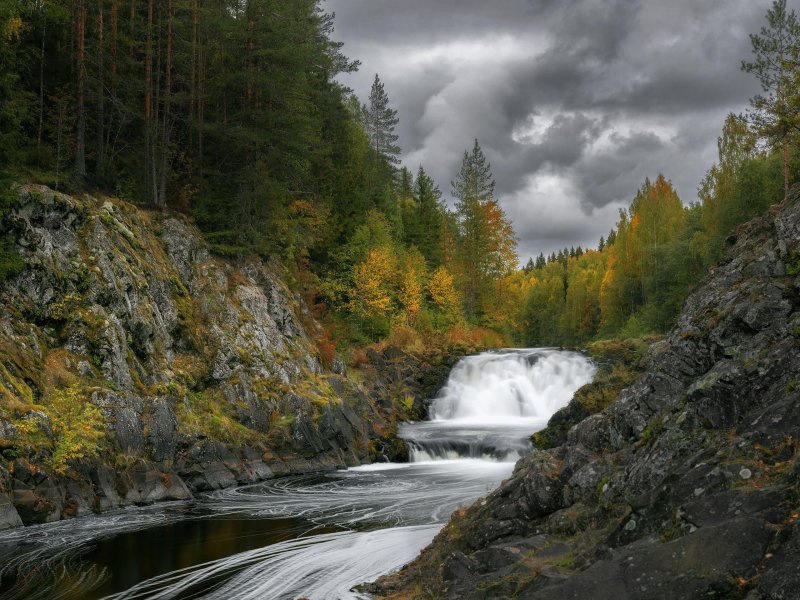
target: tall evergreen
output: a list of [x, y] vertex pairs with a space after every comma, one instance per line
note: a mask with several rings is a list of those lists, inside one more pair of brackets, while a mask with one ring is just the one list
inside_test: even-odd
[[445, 209], [442, 200], [442, 193], [434, 182], [420, 165], [415, 184], [415, 191], [418, 206], [417, 219], [419, 226], [419, 232], [416, 244], [431, 268], [435, 268], [443, 263], [443, 234]]
[[457, 211], [462, 212], [462, 205], [472, 204], [477, 206], [485, 203], [492, 199], [494, 193], [495, 183], [491, 171], [491, 167], [484, 154], [476, 138], [472, 150], [464, 152], [459, 173], [452, 183], [452, 194], [457, 200]]
[[472, 151], [465, 151], [459, 172], [452, 184], [452, 193], [456, 200], [456, 216], [459, 228], [459, 265], [467, 316], [478, 318], [483, 314], [483, 304], [490, 296], [494, 282], [509, 271], [516, 259], [514, 234], [505, 216], [493, 198], [495, 183], [491, 172], [491, 168], [476, 138]]
[[377, 158], [392, 164], [399, 164], [400, 149], [397, 143], [398, 137], [395, 133], [395, 128], [399, 121], [396, 110], [392, 109], [389, 103], [389, 97], [377, 73], [372, 85], [367, 107], [368, 121], [368, 131], [373, 149]]
[[798, 129], [797, 117], [800, 112], [800, 97], [795, 86], [798, 82], [797, 67], [800, 62], [800, 24], [794, 11], [787, 11], [786, 0], [775, 0], [766, 15], [767, 26], [762, 28], [759, 34], [751, 34], [750, 38], [754, 57], [754, 61], [742, 61], [741, 69], [757, 76], [764, 93], [751, 98], [752, 111], [750, 116], [759, 133], [772, 143], [781, 145], [783, 155], [784, 199], [789, 195], [789, 137], [792, 131]]

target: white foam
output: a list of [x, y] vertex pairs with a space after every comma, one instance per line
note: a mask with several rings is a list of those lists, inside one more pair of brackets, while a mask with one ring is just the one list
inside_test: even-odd
[[541, 427], [553, 413], [567, 404], [578, 389], [592, 380], [596, 367], [585, 357], [576, 353], [544, 349], [532, 349], [481, 354], [463, 359], [455, 366], [445, 386], [431, 407], [431, 419], [438, 421], [452, 421], [456, 424], [511, 424], [527, 418], [533, 426]]

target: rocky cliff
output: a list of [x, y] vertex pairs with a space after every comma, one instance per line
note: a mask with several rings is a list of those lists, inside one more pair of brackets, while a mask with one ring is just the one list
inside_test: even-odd
[[[518, 463], [512, 477], [486, 498], [456, 515], [419, 559], [398, 574], [383, 579], [372, 591], [395, 598], [641, 599], [746, 598], [750, 600], [788, 600], [800, 597], [800, 325], [800, 204], [781, 206], [738, 230], [728, 241], [727, 255], [688, 299], [677, 323], [666, 339], [652, 346], [645, 358], [645, 372], [606, 408], [574, 425], [555, 447], [536, 451]], [[558, 440], [559, 432], [543, 438]]]
[[395, 419], [421, 410], [419, 399], [433, 395], [446, 376], [448, 364], [430, 364], [397, 351], [373, 352], [355, 379], [347, 375], [344, 363], [337, 357], [325, 369], [314, 341], [318, 326], [299, 299], [282, 283], [280, 266], [254, 260], [235, 265], [213, 257], [195, 228], [181, 217], [143, 211], [116, 199], [65, 195], [40, 186], [15, 187], [16, 203], [4, 226], [26, 263], [23, 272], [3, 285], [0, 296], [0, 528], [60, 519], [128, 504], [187, 498], [193, 493], [298, 472], [342, 467], [381, 458], [383, 453], [393, 451], [391, 433]]

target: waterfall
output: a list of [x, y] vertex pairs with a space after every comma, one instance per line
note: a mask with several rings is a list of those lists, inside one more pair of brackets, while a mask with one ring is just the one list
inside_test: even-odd
[[[101, 590], [107, 600], [196, 598], [236, 600], [312, 598], [316, 600], [364, 599], [352, 586], [400, 567], [428, 545], [453, 512], [493, 490], [512, 473], [514, 461], [531, 448], [529, 438], [595, 374], [593, 363], [579, 354], [548, 349], [494, 351], [462, 359], [452, 371], [448, 381], [430, 407], [430, 420], [402, 425], [399, 432], [409, 445], [412, 463], [382, 463], [343, 470], [284, 477], [195, 496], [190, 505], [182, 502], [135, 508], [0, 533], [0, 575], [20, 582], [10, 598], [100, 597]], [[154, 538], [169, 561], [152, 560]]]
[[545, 426], [552, 414], [567, 404], [578, 389], [592, 380], [596, 369], [592, 362], [581, 354], [551, 349], [528, 349], [488, 352], [462, 359], [453, 369], [446, 384], [430, 406], [430, 421], [402, 426], [399, 434], [408, 442], [412, 461], [443, 460], [461, 458], [479, 458], [497, 460], [514, 460], [530, 449], [529, 435]]
[[514, 421], [521, 418], [533, 419], [546, 421], [554, 412], [568, 403], [575, 391], [592, 379], [595, 369], [592, 363], [580, 354], [553, 350], [523, 350], [481, 354], [462, 359], [453, 369], [447, 383], [431, 406], [431, 420], [447, 420], [472, 421], [477, 423]]

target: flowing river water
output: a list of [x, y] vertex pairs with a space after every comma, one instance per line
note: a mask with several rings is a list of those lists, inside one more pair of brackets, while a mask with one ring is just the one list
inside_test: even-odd
[[434, 537], [453, 511], [485, 495], [511, 474], [515, 460], [530, 449], [529, 438], [594, 375], [594, 365], [580, 354], [548, 349], [493, 351], [462, 359], [451, 372], [449, 380], [431, 406], [429, 421], [403, 424], [399, 432], [409, 445], [411, 462], [374, 464], [331, 473], [287, 477], [204, 495], [189, 503], [172, 503], [126, 509], [100, 515], [0, 532], [0, 598], [17, 599], [168, 599], [199, 598], [227, 600], [296, 598], [325, 599], [362, 598], [350, 588], [394, 570], [413, 559]]

